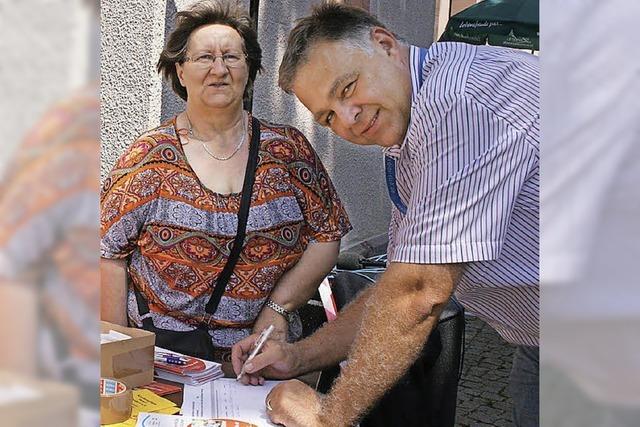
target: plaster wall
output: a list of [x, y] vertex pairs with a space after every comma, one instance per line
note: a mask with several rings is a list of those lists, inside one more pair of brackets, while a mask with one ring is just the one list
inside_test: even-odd
[[[171, 31], [175, 12], [186, 7], [192, 1], [157, 0], [148, 1], [113, 0], [103, 3], [102, 18], [102, 179], [107, 174], [113, 163], [124, 149], [139, 134], [181, 111], [184, 103], [155, 75], [154, 66], [167, 34]], [[378, 147], [358, 147], [341, 140], [313, 122], [311, 115], [295, 98], [282, 92], [277, 85], [277, 70], [282, 57], [287, 35], [297, 19], [308, 14], [314, 1], [307, 0], [273, 1], [262, 0], [258, 23], [259, 39], [263, 52], [263, 72], [255, 82], [253, 112], [259, 117], [272, 122], [291, 124], [301, 130], [308, 138], [322, 159], [346, 207], [354, 228], [343, 241], [343, 246], [350, 246], [387, 230], [390, 211], [390, 205], [384, 180], [382, 156]], [[411, 43], [427, 46], [433, 41], [435, 5], [433, 1], [407, 0], [379, 1], [371, 0], [369, 9], [400, 36]], [[244, 4], [249, 7], [249, 0], [244, 0]]]
[[162, 92], [162, 85], [160, 77], [155, 71], [155, 65], [164, 44], [165, 14], [166, 5], [164, 0], [111, 0], [102, 3], [101, 8], [101, 145], [102, 161], [101, 174], [103, 178], [117, 158], [132, 141], [143, 132], [159, 124]]

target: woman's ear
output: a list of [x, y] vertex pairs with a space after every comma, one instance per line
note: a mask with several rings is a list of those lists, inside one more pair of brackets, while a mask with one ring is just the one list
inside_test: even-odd
[[184, 70], [183, 65], [177, 62], [176, 61], [175, 66], [177, 75], [181, 85], [184, 87], [186, 87], [184, 81], [184, 76], [183, 78]]

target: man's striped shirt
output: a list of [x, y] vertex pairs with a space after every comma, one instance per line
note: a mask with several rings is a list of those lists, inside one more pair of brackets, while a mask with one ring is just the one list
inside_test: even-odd
[[396, 192], [389, 234], [388, 260], [395, 262], [429, 264], [452, 263], [469, 263], [456, 289], [456, 296], [468, 312], [485, 320], [507, 341], [517, 344], [538, 346], [539, 331], [539, 62], [535, 56], [509, 49], [453, 43], [436, 43], [427, 50], [411, 46], [413, 98], [410, 123], [403, 145], [385, 149], [388, 175], [395, 176]]

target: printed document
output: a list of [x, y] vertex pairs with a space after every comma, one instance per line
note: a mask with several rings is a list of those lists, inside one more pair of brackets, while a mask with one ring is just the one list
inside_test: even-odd
[[273, 426], [270, 422], [266, 413], [265, 399], [268, 394], [280, 381], [267, 381], [261, 386], [244, 385], [234, 379], [218, 379], [209, 383], [197, 386], [191, 385], [185, 385], [182, 409], [182, 415], [196, 417], [237, 419], [255, 424], [260, 427]]
[[[151, 413], [140, 413], [137, 423], [134, 427], [259, 427], [254, 424], [250, 424], [242, 421], [217, 419], [198, 418]], [[109, 425], [109, 427], [116, 426], [114, 425]]]

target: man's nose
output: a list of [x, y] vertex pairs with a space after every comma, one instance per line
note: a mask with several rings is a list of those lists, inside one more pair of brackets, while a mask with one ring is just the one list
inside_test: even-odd
[[360, 117], [362, 110], [359, 106], [351, 104], [340, 104], [335, 111], [341, 125], [347, 128], [350, 128], [357, 123]]

